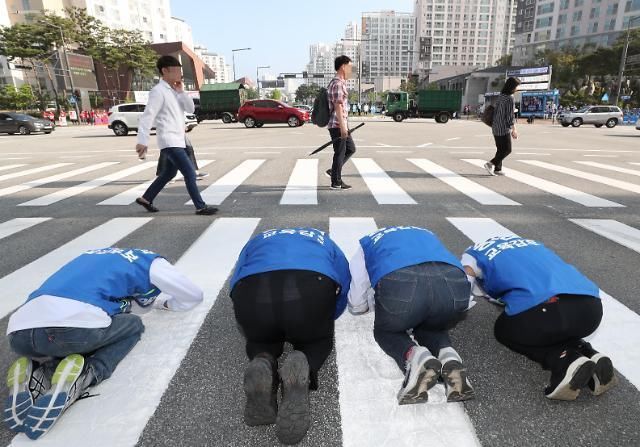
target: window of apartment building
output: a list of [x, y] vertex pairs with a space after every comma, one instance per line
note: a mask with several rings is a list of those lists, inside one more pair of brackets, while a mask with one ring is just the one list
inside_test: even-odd
[[604, 29], [606, 30], [614, 30], [615, 28], [616, 23], [616, 19], [611, 19], [609, 23], [607, 28]]
[[536, 29], [552, 26], [552, 21], [553, 17], [549, 15], [549, 17], [542, 18], [536, 20]]
[[577, 22], [581, 21], [582, 17], [582, 11], [577, 11], [573, 13], [573, 22]]
[[598, 22], [595, 22], [591, 24], [590, 28], [590, 32], [593, 33], [597, 33], [598, 31]]
[[567, 16], [566, 14], [562, 14], [558, 16], [558, 20], [557, 23], [559, 25], [566, 24], [567, 22]]
[[607, 11], [607, 15], [616, 15], [618, 11], [618, 3], [616, 3], [608, 6]]
[[577, 7], [583, 6], [584, 2], [584, 0], [574, 0], [574, 6]]
[[570, 4], [570, 0], [561, 0], [560, 3], [560, 10], [564, 10], [568, 9]]
[[559, 26], [556, 31], [556, 39], [560, 39], [564, 37], [565, 37], [565, 29], [564, 27], [560, 28]]
[[552, 13], [554, 10], [554, 2], [550, 2], [552, 3], [545, 4], [538, 6], [537, 13], [538, 15]]
[[571, 36], [575, 36], [575, 35], [579, 34], [580, 30], [580, 26], [578, 25], [573, 25], [571, 28]]
[[599, 17], [600, 12], [600, 8], [598, 7], [596, 8], [591, 8], [590, 15], [590, 19], [593, 19]]

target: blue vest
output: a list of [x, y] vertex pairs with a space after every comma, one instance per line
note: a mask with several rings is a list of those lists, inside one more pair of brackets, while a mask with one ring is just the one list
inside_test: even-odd
[[424, 228], [409, 226], [398, 226], [383, 228], [360, 239], [360, 244], [364, 253], [366, 266], [369, 276], [371, 285], [374, 289], [381, 278], [390, 273], [402, 268], [427, 262], [442, 262], [463, 269], [459, 260], [443, 246], [435, 234]]
[[534, 307], [559, 294], [573, 294], [599, 297], [599, 288], [575, 268], [564, 261], [540, 242], [513, 236], [494, 237], [470, 247], [466, 252], [476, 259], [478, 266], [483, 271], [483, 278], [480, 282], [484, 290], [493, 298], [501, 298], [506, 304], [505, 311], [507, 315], [514, 315]]
[[66, 264], [45, 281], [39, 288], [30, 294], [27, 301], [31, 300], [43, 295], [49, 295], [72, 299], [93, 305], [102, 309], [110, 316], [129, 311], [131, 305], [130, 300], [135, 297], [143, 295], [147, 298], [159, 295], [161, 291], [151, 284], [149, 274], [151, 263], [161, 255], [146, 250], [138, 249], [122, 249], [114, 247], [87, 251]]
[[248, 242], [240, 253], [234, 274], [231, 280], [231, 289], [241, 279], [251, 275], [272, 271], [283, 270], [306, 270], [320, 273], [331, 278], [340, 285], [340, 293], [337, 298], [335, 318], [339, 317], [345, 309], [351, 279], [348, 262], [340, 249], [323, 231], [312, 228], [292, 228], [290, 229], [277, 229], [266, 231], [257, 235]]

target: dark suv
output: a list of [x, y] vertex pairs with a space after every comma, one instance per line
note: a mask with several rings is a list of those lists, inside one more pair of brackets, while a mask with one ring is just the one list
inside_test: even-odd
[[9, 112], [0, 113], [0, 133], [7, 133], [11, 135], [18, 133], [22, 135], [28, 135], [35, 132], [43, 132], [46, 134], [50, 134], [54, 129], [51, 121], [32, 117], [32, 116], [24, 114]]
[[296, 127], [301, 126], [310, 119], [309, 111], [304, 111], [275, 100], [251, 100], [245, 102], [240, 108], [238, 112], [238, 121], [243, 122], [247, 128], [260, 127], [266, 123], [286, 123], [291, 127]]

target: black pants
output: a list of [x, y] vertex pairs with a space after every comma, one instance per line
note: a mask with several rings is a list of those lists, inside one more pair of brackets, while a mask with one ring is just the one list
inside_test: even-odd
[[512, 152], [512, 143], [511, 136], [512, 135], [508, 134], [503, 136], [498, 136], [494, 135], [494, 139], [496, 144], [497, 151], [495, 157], [490, 161], [494, 166], [495, 171], [502, 171], [502, 163], [505, 158]]
[[330, 136], [333, 142], [334, 153], [332, 165], [332, 184], [340, 184], [342, 180], [341, 177], [342, 167], [356, 151], [355, 144], [350, 134], [346, 139], [340, 138], [340, 128], [331, 128], [329, 130]]
[[[156, 173], [156, 176], [160, 176], [163, 170], [167, 165], [167, 155], [164, 151], [160, 151], [160, 155], [158, 161]], [[189, 144], [186, 146], [185, 150], [194, 167], [197, 172], [199, 169], [195, 155], [194, 151], [193, 146]]]
[[312, 385], [317, 379], [317, 373], [329, 355], [333, 347], [335, 309], [337, 284], [330, 278], [317, 272], [302, 270], [282, 270], [251, 275], [239, 281], [231, 292], [235, 315], [246, 339], [246, 351], [250, 360], [260, 353], [268, 353], [276, 359], [282, 354], [285, 342], [291, 343], [295, 349], [304, 353], [309, 363]]
[[557, 301], [543, 303], [528, 310], [512, 316], [508, 316], [503, 312], [496, 321], [494, 327], [494, 333], [497, 340], [512, 350], [526, 356], [530, 359], [541, 364], [543, 368], [549, 370], [553, 369], [555, 361], [564, 350], [578, 350], [585, 342], [581, 339], [591, 334], [598, 328], [603, 315], [601, 299], [594, 297], [582, 295], [567, 295], [558, 295]]

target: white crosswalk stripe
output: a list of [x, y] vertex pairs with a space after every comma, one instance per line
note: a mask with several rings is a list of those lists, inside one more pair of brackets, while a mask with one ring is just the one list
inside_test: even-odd
[[[626, 377], [636, 388], [640, 389], [640, 343], [640, 316], [605, 292], [600, 290], [603, 307], [603, 319], [597, 331], [587, 339], [592, 343], [595, 349], [607, 354], [612, 360], [616, 369]], [[448, 218], [448, 220], [475, 243], [482, 242], [490, 237], [498, 235], [515, 234], [491, 219], [485, 219], [477, 226], [478, 221], [459, 218]]]
[[74, 163], [55, 163], [57, 164], [48, 165], [17, 172], [13, 173], [7, 174], [0, 176], [0, 181], [3, 181], [25, 176], [59, 168], [73, 164]]
[[[135, 199], [141, 196], [151, 184], [154, 180], [151, 180], [131, 188], [110, 198], [103, 200], [96, 205], [105, 205], [109, 206], [116, 205], [129, 205], [134, 203]], [[214, 162], [214, 160], [198, 160], [199, 169], [207, 166]], [[176, 182], [183, 178], [182, 173], [178, 172], [175, 178]]]
[[0, 197], [12, 194], [33, 188], [46, 184], [51, 183], [85, 173], [90, 172], [113, 165], [118, 164], [118, 162], [105, 162], [88, 166], [63, 173], [43, 178], [30, 181], [22, 184], [0, 189]]
[[0, 239], [3, 239], [24, 230], [32, 227], [36, 225], [47, 221], [52, 218], [45, 217], [43, 218], [16, 218], [0, 224]]
[[[429, 391], [429, 404], [398, 406], [395, 396], [404, 377], [393, 360], [380, 350], [373, 336], [373, 313], [356, 317], [346, 312], [335, 323], [335, 340], [339, 385], [339, 397], [343, 443], [344, 447], [361, 447], [378, 445], [401, 446], [426, 445], [451, 445], [470, 446], [479, 445], [472, 425], [461, 403], [447, 403], [443, 386], [439, 385]], [[378, 228], [372, 218], [330, 218], [330, 235], [349, 259], [356, 251], [360, 237]]]
[[408, 195], [373, 159], [367, 158], [351, 158], [353, 162], [378, 204], [416, 204], [415, 200]]
[[[92, 447], [134, 446], [154, 412], [168, 386], [229, 275], [242, 248], [252, 235], [261, 219], [255, 218], [221, 218], [216, 220], [184, 254], [175, 265], [205, 291], [204, 302], [189, 312], [151, 312], [143, 316], [146, 329], [143, 338], [120, 364], [110, 379], [91, 390], [96, 396], [80, 405], [72, 406], [49, 434], [37, 441], [40, 446], [84, 445], [90, 436]], [[12, 446], [32, 445], [31, 441], [23, 435], [19, 435], [13, 441]], [[211, 257], [211, 247], [215, 247], [216, 268], [212, 269], [209, 263], [202, 261]], [[141, 387], [137, 393], [132, 387]]]
[[[577, 203], [589, 207], [624, 207], [624, 205], [595, 196], [552, 182], [509, 168], [502, 168], [508, 178], [525, 184], [535, 188]], [[478, 159], [462, 159], [466, 162], [481, 168], [483, 168], [485, 161]]]
[[421, 169], [481, 204], [486, 205], [520, 205], [519, 203], [512, 200], [479, 184], [474, 182], [455, 173], [426, 159], [409, 159], [409, 161], [417, 166]]
[[95, 228], [41, 257], [27, 265], [0, 279], [0, 288], [3, 292], [3, 297], [0, 301], [0, 318], [4, 317], [21, 304], [27, 296], [41, 284], [43, 280], [52, 274], [65, 264], [86, 250], [110, 246], [150, 221], [150, 218], [115, 218]]
[[584, 165], [603, 169], [618, 172], [636, 176], [640, 176], [640, 170], [636, 170], [618, 167], [619, 166], [609, 165], [597, 162], [581, 161], [574, 161], [577, 163]]
[[640, 230], [624, 224], [615, 220], [607, 219], [569, 219], [569, 220], [586, 229], [626, 247], [640, 254]]
[[26, 166], [26, 164], [12, 164], [14, 165], [10, 165], [0, 166], [0, 171], [4, 171], [14, 169], [19, 167]]
[[88, 181], [84, 183], [49, 194], [42, 197], [19, 204], [18, 206], [47, 206], [94, 189], [104, 185], [121, 179], [150, 168], [156, 166], [156, 162], [147, 162], [140, 165], [131, 167], [103, 177]]
[[554, 171], [584, 179], [594, 182], [610, 186], [632, 192], [640, 194], [640, 185], [618, 180], [612, 178], [564, 167], [541, 161], [535, 160], [518, 160], [520, 162]]
[[[203, 199], [208, 205], [220, 205], [224, 200], [263, 164], [267, 160], [261, 159], [252, 159], [244, 161], [238, 166], [200, 193]], [[188, 201], [185, 205], [193, 205], [193, 201]]]
[[318, 183], [318, 172], [319, 159], [302, 159], [297, 161], [284, 193], [279, 204], [286, 205], [318, 205], [317, 193]]

